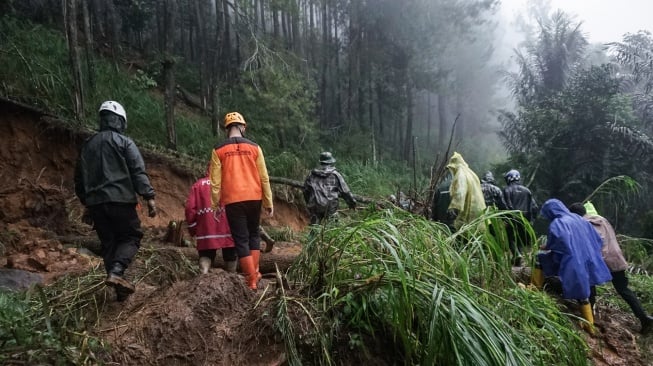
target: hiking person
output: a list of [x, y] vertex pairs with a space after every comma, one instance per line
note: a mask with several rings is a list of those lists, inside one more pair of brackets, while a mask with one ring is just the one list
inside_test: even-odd
[[139, 149], [130, 138], [124, 135], [127, 125], [127, 117], [124, 107], [115, 101], [104, 101], [99, 108], [99, 131], [85, 141], [81, 148], [76, 166], [74, 179], [76, 196], [86, 208], [83, 220], [88, 223], [92, 222], [101, 243], [101, 252], [107, 274], [106, 285], [114, 287], [117, 301], [123, 301], [135, 291], [135, 286], [123, 276], [139, 249], [143, 233], [137, 211], [138, 194], [147, 202], [149, 218], [156, 216], [155, 193], [145, 169], [145, 165]]
[[523, 265], [523, 258], [522, 253], [525, 247], [531, 247], [528, 230], [524, 222], [524, 219], [531, 224], [537, 215], [538, 207], [530, 190], [521, 184], [521, 176], [518, 170], [512, 169], [505, 174], [504, 178], [507, 185], [503, 188], [503, 193], [507, 209], [521, 212], [522, 217], [515, 217], [507, 223], [507, 232], [509, 244], [513, 257], [513, 265], [520, 267]]
[[641, 333], [645, 334], [653, 330], [653, 318], [647, 314], [636, 295], [628, 286], [629, 281], [625, 271], [628, 267], [617, 239], [616, 234], [612, 226], [607, 219], [599, 215], [591, 202], [584, 204], [577, 202], [569, 206], [570, 212], [577, 214], [589, 222], [599, 234], [603, 241], [602, 250], [601, 250], [603, 258], [611, 273], [612, 279], [612, 283], [616, 291], [630, 307], [636, 317], [640, 320], [641, 326]]
[[481, 179], [481, 188], [484, 196], [486, 207], [493, 207], [500, 210], [506, 210], [507, 206], [504, 198], [502, 190], [496, 185], [495, 179], [492, 172], [487, 171]]
[[480, 216], [486, 208], [485, 201], [478, 176], [472, 171], [459, 153], [454, 152], [446, 167], [451, 172], [452, 178], [450, 189], [450, 194], [451, 200], [448, 207], [447, 214], [449, 220], [453, 221], [456, 230]]
[[230, 112], [225, 115], [223, 125], [227, 133], [227, 139], [213, 148], [209, 172], [212, 192], [211, 197], [211, 208], [217, 212], [220, 206], [224, 205], [228, 223], [235, 246], [241, 270], [245, 274], [246, 284], [251, 290], [256, 290], [258, 281], [261, 277], [259, 272], [260, 244], [261, 240], [259, 230], [260, 225], [261, 207], [265, 210], [269, 216], [273, 217], [273, 202], [269, 178], [262, 149], [255, 143], [244, 137], [247, 126], [246, 121], [239, 112]]
[[311, 225], [315, 225], [335, 215], [339, 205], [339, 197], [343, 198], [351, 209], [355, 209], [357, 203], [353, 195], [341, 174], [336, 169], [334, 165], [336, 161], [330, 152], [322, 152], [319, 157], [319, 161], [320, 167], [313, 169], [305, 180], [303, 190], [304, 197], [309, 213]]
[[[589, 222], [570, 212], [564, 204], [558, 199], [548, 199], [541, 208], [541, 215], [550, 221], [546, 243], [540, 249], [545, 251], [537, 255], [539, 275], [544, 276], [559, 276], [562, 286], [563, 298], [579, 300], [581, 306], [580, 309], [582, 316], [591, 326], [593, 322], [593, 314], [590, 301], [591, 287], [604, 283], [612, 279], [610, 272], [601, 255], [602, 240], [598, 233]], [[535, 281], [543, 284], [543, 277]]]
[[224, 206], [220, 206], [218, 210], [214, 211], [211, 207], [211, 184], [208, 169], [206, 175], [195, 182], [192, 186], [185, 205], [185, 216], [188, 226], [188, 230], [191, 236], [196, 238], [196, 247], [199, 257], [198, 265], [202, 274], [207, 274], [213, 263], [218, 249], [221, 249], [223, 259], [225, 266], [225, 270], [229, 272], [236, 272], [237, 264], [237, 256], [233, 239], [230, 232]]
[[[492, 171], [486, 171], [481, 179], [481, 187], [487, 208], [495, 211], [498, 210], [506, 210], [507, 208], [503, 195], [503, 191], [496, 184]], [[505, 227], [503, 220], [487, 220], [488, 233], [498, 240], [497, 236], [499, 232], [496, 227], [497, 226]]]
[[446, 173], [437, 186], [431, 203], [431, 220], [443, 223], [453, 230], [453, 220], [448, 218], [447, 211], [451, 201], [450, 188], [452, 179], [452, 175], [450, 171], [446, 171]]

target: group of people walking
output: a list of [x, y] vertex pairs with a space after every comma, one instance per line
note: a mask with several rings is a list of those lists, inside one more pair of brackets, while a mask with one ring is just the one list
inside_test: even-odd
[[[641, 324], [642, 333], [653, 331], [653, 317], [649, 316], [634, 293], [628, 288], [627, 265], [613, 229], [607, 220], [598, 214], [591, 203], [575, 203], [567, 207], [559, 200], [554, 198], [547, 200], [540, 210], [530, 190], [522, 184], [520, 172], [512, 168], [504, 176], [506, 186], [502, 189], [497, 186], [493, 174], [487, 171], [480, 180], [466, 163], [460, 154], [454, 152], [447, 165], [450, 174], [438, 188], [432, 204], [432, 218], [447, 224], [456, 230], [478, 218], [489, 208], [497, 210], [511, 210], [504, 223], [514, 266], [523, 266], [523, 248], [530, 247], [533, 237], [531, 224], [538, 214], [550, 221], [546, 241], [539, 249], [531, 282], [538, 288], [543, 288], [546, 276], [560, 280], [563, 298], [577, 300], [588, 330], [592, 331], [594, 308], [596, 300], [596, 286], [611, 281], [619, 295], [626, 301]], [[496, 229], [491, 226], [487, 229], [494, 236]], [[448, 210], [443, 214], [444, 206]]]
[[[227, 138], [212, 149], [211, 156], [205, 175], [192, 185], [185, 206], [185, 215], [189, 232], [196, 240], [200, 272], [204, 274], [211, 268], [218, 250], [221, 250], [226, 270], [234, 273], [239, 265], [248, 288], [256, 290], [260, 278], [259, 266], [262, 236], [266, 241], [264, 252], [271, 252], [274, 242], [260, 226], [261, 211], [272, 217], [274, 209], [269, 177], [262, 148], [245, 137], [247, 122], [239, 112], [226, 113], [223, 124]], [[114, 101], [105, 101], [99, 108], [99, 131], [83, 143], [75, 169], [75, 192], [85, 209], [83, 221], [94, 226], [101, 243], [101, 250], [107, 276], [105, 283], [115, 289], [117, 301], [123, 301], [136, 290], [134, 285], [123, 275], [139, 249], [143, 234], [137, 210], [139, 195], [147, 204], [149, 217], [156, 217], [155, 191], [149, 179], [141, 153], [132, 140], [124, 134], [127, 124], [127, 114], [122, 105]], [[317, 224], [337, 214], [339, 196], [344, 198], [351, 209], [356, 207], [356, 201], [340, 173], [334, 167], [335, 160], [330, 152], [320, 154], [320, 166], [309, 173], [304, 186], [304, 193], [312, 224]]]
[[[213, 148], [205, 175], [192, 185], [186, 203], [185, 214], [190, 234], [196, 238], [200, 272], [207, 274], [220, 248], [227, 271], [233, 273], [239, 265], [249, 289], [256, 290], [260, 279], [259, 265], [261, 250], [261, 211], [273, 217], [274, 209], [270, 181], [262, 148], [245, 137], [247, 122], [239, 112], [226, 113], [223, 126], [228, 137]], [[123, 302], [136, 289], [123, 275], [138, 251], [143, 234], [137, 210], [139, 195], [147, 204], [148, 216], [156, 217], [155, 192], [147, 175], [141, 153], [131, 139], [123, 134], [128, 124], [125, 109], [116, 101], [105, 101], [99, 108], [100, 131], [87, 139], [81, 148], [75, 171], [75, 192], [85, 208], [83, 220], [93, 226], [101, 242], [101, 253], [107, 275], [105, 283], [115, 289], [116, 299]], [[643, 332], [653, 331], [653, 317], [648, 315], [633, 292], [628, 287], [627, 266], [612, 227], [607, 220], [599, 215], [591, 204], [576, 203], [567, 207], [558, 199], [548, 199], [541, 208], [541, 215], [550, 221], [546, 243], [540, 247], [532, 277], [532, 284], [541, 288], [547, 275], [561, 279], [563, 298], [579, 300], [581, 313], [589, 324], [593, 324], [593, 307], [596, 295], [595, 287], [610, 280], [641, 322]], [[498, 187], [492, 173], [487, 171], [480, 180], [458, 152], [454, 152], [447, 165], [450, 174], [440, 187], [433, 201], [432, 211], [434, 219], [445, 222], [457, 230], [481, 216], [488, 208], [511, 211], [505, 226], [514, 265], [523, 266], [522, 249], [530, 244], [530, 225], [538, 213], [538, 207], [530, 190], [521, 183], [521, 174], [513, 168], [504, 175], [506, 186], [502, 189]], [[334, 166], [335, 160], [330, 152], [322, 152], [319, 158], [319, 166], [306, 177], [303, 192], [312, 225], [319, 224], [337, 215], [340, 197], [345, 200], [351, 210], [358, 204], [344, 179]], [[265, 251], [270, 251], [274, 242], [266, 233]]]
[[532, 283], [539, 288], [543, 286], [546, 275], [560, 280], [563, 298], [579, 301], [582, 318], [586, 319], [587, 330], [591, 332], [594, 319], [594, 306], [596, 302], [596, 286], [611, 281], [617, 293], [624, 299], [640, 322], [642, 333], [649, 333], [653, 328], [653, 318], [647, 314], [636, 295], [629, 288], [626, 272], [628, 265], [619, 246], [614, 229], [604, 217], [600, 216], [591, 202], [582, 203], [576, 202], [567, 207], [559, 199], [549, 199], [544, 204], [541, 211], [543, 216], [550, 221], [546, 243], [541, 245], [540, 250], [536, 257], [536, 264], [533, 270]]
[[[510, 210], [515, 212], [506, 223], [506, 228], [510, 250], [512, 254], [514, 265], [523, 266], [523, 250], [530, 245], [530, 236], [526, 222], [531, 224], [537, 215], [538, 207], [530, 190], [521, 183], [521, 176], [519, 171], [512, 169], [504, 175], [506, 186], [502, 189], [497, 186], [492, 172], [486, 172], [480, 180], [458, 152], [454, 152], [447, 165], [448, 175], [438, 189], [433, 199], [431, 212], [433, 220], [442, 222], [457, 230], [479, 217], [489, 208], [497, 210]], [[494, 231], [491, 226], [489, 230]]]

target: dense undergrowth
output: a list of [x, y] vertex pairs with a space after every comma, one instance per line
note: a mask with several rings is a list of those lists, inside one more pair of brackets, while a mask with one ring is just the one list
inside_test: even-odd
[[[589, 362], [584, 341], [571, 321], [574, 317], [564, 313], [554, 299], [542, 292], [517, 286], [512, 276], [507, 247], [482, 229], [485, 219], [500, 217], [493, 213], [452, 234], [445, 226], [399, 211], [390, 210], [378, 211], [371, 210], [362, 219], [342, 225], [314, 228], [290, 276], [301, 289], [299, 294], [284, 293], [280, 297], [276, 324], [287, 340], [290, 364], [338, 364], [334, 360], [343, 341], [353, 353], [389, 355], [381, 349], [369, 349], [370, 345], [381, 344], [387, 349], [393, 349], [393, 359], [384, 360], [390, 364], [427, 365], [585, 365]], [[311, 322], [289, 321], [297, 312], [304, 314]], [[305, 323], [312, 324], [309, 330], [303, 329]]]
[[[344, 223], [312, 230], [290, 277], [300, 289], [298, 293], [280, 293], [277, 309], [277, 327], [285, 337], [290, 364], [336, 364], [339, 354], [354, 351], [370, 356], [376, 343], [395, 349], [395, 364], [526, 365], [587, 365], [586, 344], [570, 320], [553, 299], [543, 293], [520, 288], [511, 277], [509, 260], [503, 255], [508, 249], [481, 230], [482, 219], [454, 234], [445, 227], [398, 210], [370, 211]], [[156, 65], [150, 70], [129, 70], [95, 56], [95, 87], [88, 91], [86, 117], [79, 123], [72, 119], [68, 57], [65, 41], [59, 31], [7, 17], [0, 19], [0, 94], [50, 111], [77, 128], [95, 129], [96, 106], [106, 99], [116, 99], [128, 108], [128, 134], [142, 146], [166, 152], [163, 101], [156, 82]], [[320, 142], [320, 133], [305, 129], [294, 129], [268, 117], [272, 114], [291, 114], [298, 118], [311, 118], [310, 86], [304, 95], [292, 94], [301, 85], [293, 84], [272, 92], [258, 94], [244, 85], [224, 92], [223, 106], [240, 110], [251, 120], [251, 137], [263, 146], [271, 175], [299, 179], [305, 176], [322, 148], [335, 151], [339, 169], [355, 193], [378, 197], [415, 187], [410, 170], [401, 162], [386, 161], [380, 164], [353, 158], [369, 147], [356, 143], [356, 136], [349, 136], [347, 147]], [[22, 293], [0, 293], [0, 362], [15, 360], [31, 364], [94, 364], [94, 354], [105, 349], [101, 341], [87, 335], [86, 328], [94, 325], [106, 299], [98, 299], [95, 290], [102, 277], [97, 268], [84, 276], [64, 279], [53, 286]], [[195, 162], [201, 170], [213, 144], [222, 137], [211, 136], [209, 117], [181, 107], [177, 117], [178, 151], [183, 159]], [[157, 277], [155, 283], [177, 281], [175, 271], [189, 269], [153, 265], [148, 274]], [[648, 275], [631, 274], [631, 285], [636, 292], [650, 295], [653, 283]], [[299, 145], [283, 143], [278, 127], [305, 137]], [[650, 264], [633, 246], [631, 259], [644, 267]], [[265, 75], [269, 83], [279, 83], [278, 74]], [[653, 298], [642, 296], [643, 303], [651, 310]], [[294, 104], [281, 111], [273, 109], [292, 100]], [[610, 296], [622, 309], [627, 306], [616, 297]], [[425, 186], [425, 178], [417, 178], [417, 187]], [[147, 263], [158, 262], [152, 252]], [[309, 321], [296, 322], [298, 313]], [[181, 68], [180, 75], [193, 74]]]

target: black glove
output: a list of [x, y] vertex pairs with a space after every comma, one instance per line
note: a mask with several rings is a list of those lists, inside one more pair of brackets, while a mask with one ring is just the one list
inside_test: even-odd
[[94, 223], [92, 217], [88, 208], [86, 208], [81, 218], [82, 223], [86, 224], [90, 226], [93, 226]]
[[447, 212], [447, 219], [450, 221], [454, 221], [457, 217], [459, 213], [460, 212], [456, 209], [449, 209]]
[[357, 205], [356, 201], [355, 203], [354, 201], [353, 203], [349, 205], [349, 209], [351, 210], [355, 210]]
[[149, 199], [151, 200], [147, 200], [148, 212], [148, 216], [151, 217], [155, 217], [157, 213], [156, 209], [155, 200], [153, 199]]

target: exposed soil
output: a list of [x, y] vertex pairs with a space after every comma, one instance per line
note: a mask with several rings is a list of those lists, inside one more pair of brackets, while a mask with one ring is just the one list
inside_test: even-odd
[[[104, 340], [111, 348], [107, 355], [99, 355], [109, 364], [126, 365], [285, 365], [284, 343], [273, 329], [270, 305], [264, 302], [258, 303], [261, 291], [254, 293], [245, 287], [241, 276], [214, 267], [208, 275], [151, 276], [147, 254], [171, 246], [162, 242], [169, 221], [183, 219], [183, 208], [189, 188], [196, 178], [193, 173], [180, 168], [171, 160], [143, 151], [147, 168], [157, 193], [156, 199], [159, 215], [153, 219], [141, 215], [146, 234], [141, 251], [128, 271], [129, 276], [139, 280], [136, 293], [123, 303], [113, 301], [113, 292], [107, 288], [102, 289], [108, 299], [102, 309], [98, 327], [89, 331]], [[72, 178], [78, 148], [86, 136], [70, 132], [42, 114], [0, 99], [0, 230], [0, 268], [19, 269], [41, 274], [46, 284], [63, 275], [84, 273], [101, 264], [101, 259], [84, 250], [79, 250], [76, 241], [94, 241], [95, 233], [80, 221], [82, 208], [74, 194]], [[651, 351], [641, 352], [651, 340], [642, 340], [638, 323], [632, 315], [608, 307], [599, 301], [596, 321], [598, 330], [596, 335], [586, 337], [592, 350], [592, 359], [596, 365], [648, 365], [652, 362], [644, 357]], [[298, 207], [281, 201], [275, 201], [275, 218], [263, 220], [264, 226], [300, 231], [307, 225], [306, 217]], [[299, 243], [277, 243], [273, 255], [293, 257], [297, 255], [301, 247]], [[173, 267], [186, 257], [173, 250], [168, 250], [167, 262], [159, 265]], [[260, 287], [275, 288], [275, 281], [264, 278]]]

